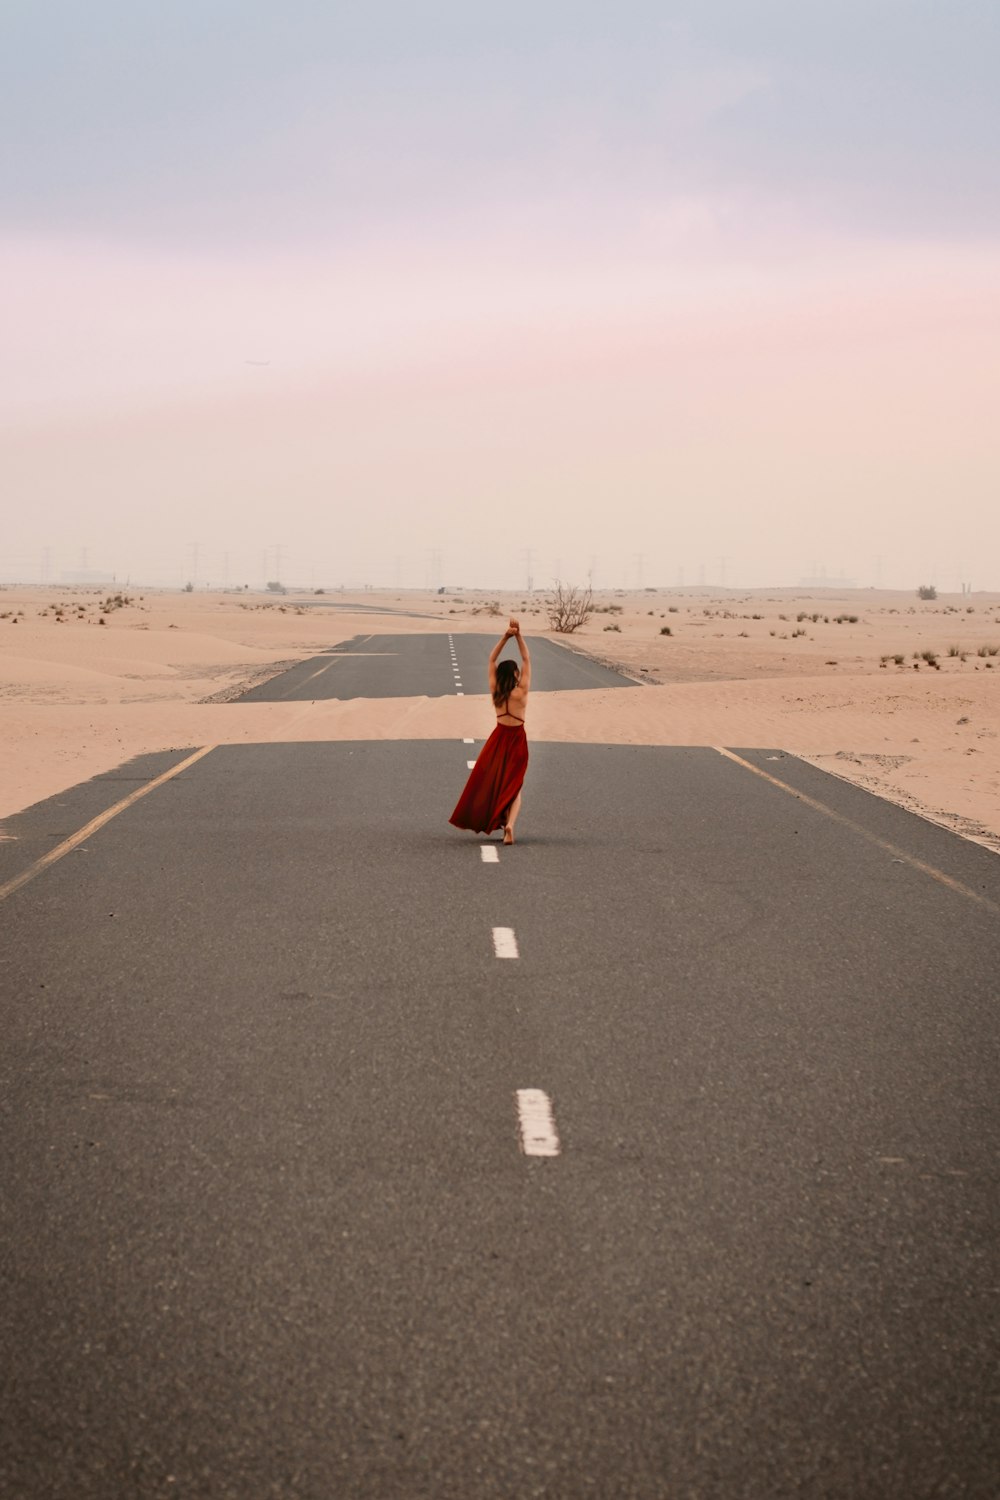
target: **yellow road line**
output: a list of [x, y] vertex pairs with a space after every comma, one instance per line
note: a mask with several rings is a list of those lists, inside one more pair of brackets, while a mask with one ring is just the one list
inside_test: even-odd
[[335, 656], [323, 666], [315, 671], [300, 684], [293, 685], [282, 695], [282, 698], [287, 698], [289, 694], [298, 690], [306, 685], [319, 675], [328, 670], [335, 664], [337, 660], [343, 659], [343, 656], [337, 657]]
[[851, 819], [783, 782], [723, 747], [715, 746], [717, 752], [740, 765], [814, 809], [845, 826], [892, 856], [950, 889], [967, 897], [1000, 917], [1000, 905], [992, 900], [880, 837]]
[[175, 766], [138, 789], [94, 818], [81, 829], [48, 852], [27, 869], [0, 887], [0, 900], [4, 899], [23, 886], [81, 844], [114, 817], [157, 788], [183, 771], [208, 754], [215, 746], [210, 745], [200, 749]]

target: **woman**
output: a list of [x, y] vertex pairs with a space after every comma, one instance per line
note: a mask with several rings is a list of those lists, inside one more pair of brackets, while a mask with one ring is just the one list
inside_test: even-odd
[[[530, 679], [530, 657], [517, 620], [511, 617], [507, 631], [491, 652], [489, 659], [489, 687], [497, 715], [496, 727], [480, 753], [457, 805], [449, 820], [454, 826], [488, 834], [502, 827], [504, 845], [513, 845], [515, 824], [521, 807], [521, 790], [528, 761], [528, 751], [524, 722]], [[497, 661], [507, 641], [516, 638], [522, 664], [520, 668], [511, 660]]]

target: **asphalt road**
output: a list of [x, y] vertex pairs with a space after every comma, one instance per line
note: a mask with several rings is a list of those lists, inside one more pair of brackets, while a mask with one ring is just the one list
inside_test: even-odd
[[[501, 632], [493, 634], [469, 634], [409, 636], [379, 635], [356, 637], [314, 657], [248, 691], [233, 702], [317, 700], [323, 698], [346, 699], [358, 697], [447, 696], [460, 692], [471, 694], [487, 692], [487, 659]], [[546, 691], [638, 686], [632, 680], [575, 651], [544, 639], [526, 639], [532, 657], [532, 691]], [[510, 642], [501, 656], [519, 660], [516, 645]]]
[[[4, 1343], [0, 1494], [13, 1497], [672, 1497], [996, 1497], [1000, 1457], [997, 1423], [1000, 860], [773, 749], [735, 752], [809, 802], [711, 749], [533, 745], [519, 845], [484, 863], [479, 840], [445, 826], [475, 747], [453, 742], [222, 746], [153, 791], [3, 902]], [[0, 852], [0, 883], [129, 791], [185, 760], [182, 751], [133, 763], [10, 821]], [[516, 1092], [548, 1094], [562, 1153], [546, 1160], [520, 1151]], [[519, 958], [495, 958], [495, 927], [513, 931]]]
[[297, 609], [305, 608], [324, 609], [346, 612], [353, 614], [370, 614], [385, 617], [395, 616], [409, 618], [434, 619], [441, 623], [442, 619], [440, 612], [433, 613], [426, 611], [390, 607], [383, 605], [365, 604], [352, 601], [344, 601], [334, 600], [328, 597], [324, 599], [304, 599], [296, 596], [294, 604]]

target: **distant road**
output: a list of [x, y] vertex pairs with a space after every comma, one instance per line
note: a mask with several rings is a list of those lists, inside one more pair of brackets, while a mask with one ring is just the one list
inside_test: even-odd
[[[701, 1497], [705, 1500], [995, 1500], [1000, 1461], [998, 1424], [1000, 861], [992, 854], [775, 750], [534, 744], [517, 847], [507, 851], [445, 825], [478, 745], [452, 741], [260, 744], [145, 757], [9, 820], [0, 850], [0, 887], [90, 823], [82, 843], [4, 899], [0, 1092], [4, 1113], [1, 1494], [25, 1500], [432, 1497]], [[98, 829], [96, 819], [145, 787], [153, 788]]]
[[433, 619], [443, 623], [440, 613], [404, 609], [371, 604], [363, 604], [331, 599], [307, 599], [295, 598], [294, 608], [332, 609], [353, 613], [368, 613], [384, 616], [398, 616], [408, 618]]
[[[391, 635], [357, 636], [246, 692], [234, 702], [287, 701], [413, 696], [448, 696], [460, 691], [469, 694], [487, 692], [487, 658], [502, 631], [493, 634]], [[543, 691], [638, 686], [634, 681], [579, 653], [547, 640], [527, 638], [531, 655], [533, 690]], [[509, 644], [503, 655], [517, 659], [516, 645]]]

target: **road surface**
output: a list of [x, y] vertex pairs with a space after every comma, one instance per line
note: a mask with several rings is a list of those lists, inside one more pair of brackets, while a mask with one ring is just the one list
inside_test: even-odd
[[[491, 635], [468, 634], [409, 636], [379, 635], [359, 636], [306, 660], [240, 696], [235, 702], [286, 701], [413, 696], [448, 696], [458, 692], [471, 694], [487, 692], [487, 659], [500, 634]], [[576, 690], [635, 686], [639, 684], [583, 654], [547, 640], [529, 638], [533, 691]], [[520, 659], [513, 641], [506, 646], [500, 658]]]
[[[523, 1497], [991, 1497], [1000, 1471], [997, 1419], [1000, 863], [994, 855], [773, 749], [533, 744], [518, 847], [496, 849], [445, 824], [477, 745], [427, 742], [257, 744], [145, 757], [9, 820], [1, 847], [4, 1344], [0, 1493], [14, 1497]], [[135, 792], [145, 792], [32, 877], [38, 863]]]

